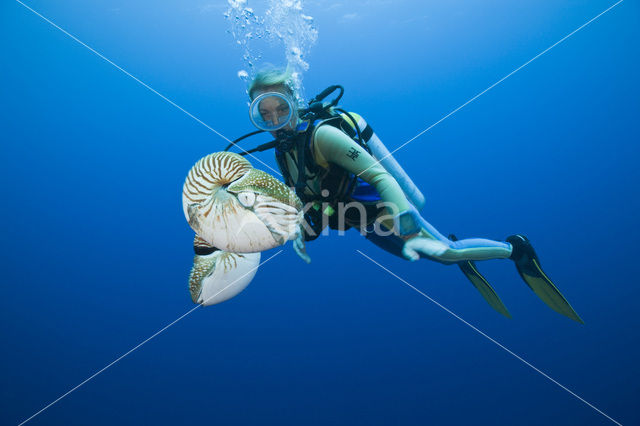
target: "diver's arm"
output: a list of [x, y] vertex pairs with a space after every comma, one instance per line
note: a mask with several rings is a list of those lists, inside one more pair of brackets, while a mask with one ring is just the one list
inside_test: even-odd
[[396, 180], [365, 150], [343, 132], [333, 126], [323, 125], [316, 130], [314, 138], [314, 151], [318, 164], [325, 167], [330, 163], [335, 164], [358, 176], [368, 183], [374, 186], [384, 202], [397, 206], [397, 211], [392, 213], [401, 213], [410, 209], [410, 204]]
[[[368, 183], [374, 186], [384, 202], [386, 203], [387, 209], [394, 217], [394, 221], [399, 220], [401, 216], [417, 214], [406, 197], [396, 180], [369, 154], [361, 147], [344, 133], [334, 127], [326, 125], [316, 130], [314, 141], [314, 152], [319, 165], [326, 167], [331, 163], [339, 166], [359, 176]], [[419, 227], [414, 231], [410, 231], [402, 237], [407, 240], [403, 247], [402, 254], [407, 260], [414, 261], [420, 258], [420, 253], [434, 254], [442, 250], [442, 244], [433, 245], [438, 242], [425, 237], [424, 230]], [[393, 207], [389, 209], [390, 205], [395, 207], [397, 211], [392, 211]]]

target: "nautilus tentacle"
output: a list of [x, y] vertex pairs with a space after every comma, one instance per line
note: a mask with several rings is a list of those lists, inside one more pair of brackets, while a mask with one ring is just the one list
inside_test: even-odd
[[[210, 254], [204, 255], [195, 254], [194, 261], [189, 280], [189, 289], [193, 302], [207, 306], [220, 303], [234, 297], [246, 288], [255, 276], [261, 257], [260, 253], [232, 253], [221, 250], [217, 250]], [[209, 245], [197, 236], [193, 244], [197, 247], [205, 247]]]
[[269, 174], [253, 168], [247, 159], [237, 154], [228, 152], [217, 152], [209, 155], [198, 161], [188, 174], [183, 189], [183, 206], [185, 215], [192, 228], [208, 243], [223, 250], [236, 253], [247, 253], [263, 251], [278, 246], [295, 237], [297, 229], [303, 218], [301, 202], [292, 190]]

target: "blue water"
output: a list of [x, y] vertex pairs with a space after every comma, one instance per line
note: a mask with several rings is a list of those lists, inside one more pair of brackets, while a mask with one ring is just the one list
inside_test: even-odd
[[[320, 238], [307, 246], [313, 263], [305, 265], [287, 244], [283, 253], [261, 267], [252, 284], [236, 298], [219, 305], [198, 309], [31, 420], [29, 424], [397, 425], [593, 425], [613, 423], [357, 253], [359, 249], [623, 424], [640, 424], [640, 341], [638, 259], [640, 85], [640, 7], [627, 0], [400, 150], [396, 156], [428, 197], [424, 216], [444, 234], [499, 239], [520, 232], [532, 239], [544, 267], [586, 323], [569, 321], [544, 305], [522, 282], [510, 261], [492, 261], [478, 264], [514, 316], [510, 321], [491, 309], [456, 267], [424, 261], [410, 263], [382, 252], [355, 233]], [[16, 2], [9, 0], [0, 5], [0, 78], [2, 266], [0, 392], [0, 424], [18, 424], [191, 309], [187, 279], [192, 260], [192, 233], [183, 216], [180, 195], [185, 175], [196, 159], [225, 147], [225, 141]], [[344, 106], [365, 116], [389, 147], [396, 148], [611, 5], [613, 1], [498, 1], [484, 2], [306, 2], [304, 11], [314, 17], [319, 39], [308, 54], [303, 86], [309, 96], [336, 82], [345, 85]], [[229, 138], [250, 131], [243, 84], [235, 75], [244, 65], [222, 14], [227, 4], [192, 1], [28, 1], [29, 5]], [[275, 167], [271, 152], [259, 157]]]

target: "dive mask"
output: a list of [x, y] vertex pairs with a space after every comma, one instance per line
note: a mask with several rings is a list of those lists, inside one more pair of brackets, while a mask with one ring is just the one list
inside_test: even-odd
[[271, 132], [276, 131], [285, 127], [290, 123], [295, 110], [291, 100], [282, 93], [274, 92], [268, 92], [260, 95], [251, 102], [249, 112], [250, 118], [253, 124], [259, 129]]

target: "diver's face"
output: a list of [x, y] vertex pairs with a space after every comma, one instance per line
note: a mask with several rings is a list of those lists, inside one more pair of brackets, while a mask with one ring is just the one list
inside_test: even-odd
[[290, 107], [283, 99], [272, 96], [273, 97], [268, 97], [259, 103], [259, 112], [264, 121], [273, 123], [275, 125], [279, 124], [288, 117], [290, 111]]
[[[279, 123], [288, 116], [290, 109], [289, 105], [283, 100], [277, 97], [268, 97], [259, 103], [259, 112], [263, 120], [267, 122], [271, 122], [275, 124]], [[271, 92], [275, 92], [280, 93], [290, 99], [291, 105], [295, 105], [295, 102], [291, 99], [291, 95], [282, 86], [271, 86], [258, 91], [254, 94], [254, 98], [259, 96], [264, 93]], [[287, 125], [282, 128], [284, 130], [294, 130], [297, 124], [297, 111], [294, 109], [291, 120]], [[277, 132], [268, 132], [275, 137]]]

